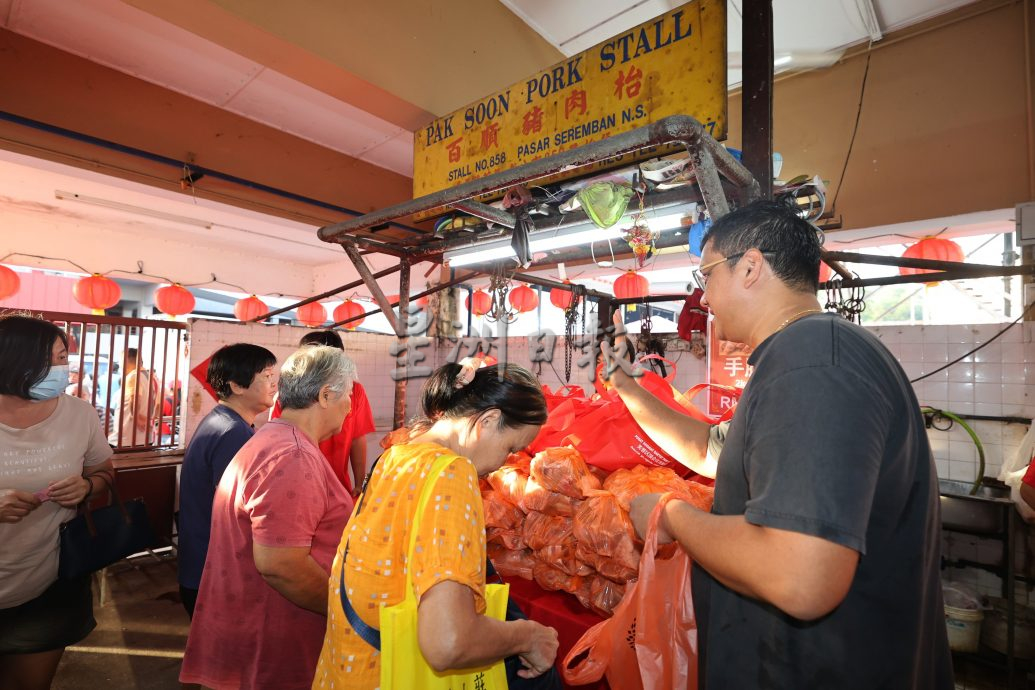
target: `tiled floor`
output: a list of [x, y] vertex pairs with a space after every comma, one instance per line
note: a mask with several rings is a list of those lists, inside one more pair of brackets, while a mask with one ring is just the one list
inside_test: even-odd
[[[175, 563], [142, 559], [133, 563], [121, 563], [109, 569], [106, 576], [110, 591], [105, 606], [94, 605], [98, 626], [83, 642], [66, 650], [53, 685], [53, 690], [96, 690], [100, 688], [116, 690], [179, 690], [178, 674], [189, 626], [188, 618], [179, 602]], [[960, 690], [1007, 690], [1006, 673], [965, 657], [955, 657], [956, 688]], [[1035, 674], [1032, 681], [1027, 679], [1027, 669], [1018, 671], [1013, 690], [1035, 690]]]

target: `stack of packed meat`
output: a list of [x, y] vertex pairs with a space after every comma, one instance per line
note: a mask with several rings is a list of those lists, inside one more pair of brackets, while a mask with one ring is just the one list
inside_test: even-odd
[[511, 456], [506, 464], [483, 481], [483, 497], [489, 556], [499, 574], [533, 579], [546, 590], [562, 590], [575, 595], [584, 606], [608, 617], [622, 598], [627, 582], [636, 577], [642, 547], [628, 515], [631, 500], [640, 494], [672, 492], [703, 510], [711, 508], [712, 488], [680, 478], [672, 469], [637, 466], [609, 474], [589, 465], [578, 451], [569, 447], [549, 448], [532, 457], [522, 452]]

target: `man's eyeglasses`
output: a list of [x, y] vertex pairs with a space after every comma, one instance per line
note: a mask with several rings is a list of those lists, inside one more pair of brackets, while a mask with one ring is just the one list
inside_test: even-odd
[[[707, 274], [705, 271], [726, 262], [736, 260], [740, 258], [750, 250], [733, 254], [699, 266], [691, 272], [695, 282], [702, 291], [706, 290], [710, 270]], [[771, 254], [776, 253], [771, 250], [758, 250], [763, 254]]]

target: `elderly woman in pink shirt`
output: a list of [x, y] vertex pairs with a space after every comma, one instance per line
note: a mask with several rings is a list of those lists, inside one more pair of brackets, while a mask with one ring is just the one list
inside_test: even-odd
[[310, 687], [321, 648], [326, 622], [326, 585], [335, 550], [352, 509], [352, 500], [319, 451], [318, 443], [339, 430], [350, 407], [350, 394], [357, 370], [343, 351], [329, 347], [307, 347], [294, 353], [281, 368], [279, 390], [283, 416], [264, 425], [240, 450], [222, 475], [213, 505], [211, 538], [180, 678], [183, 683], [197, 683], [217, 690], [246, 687], [285, 690]]

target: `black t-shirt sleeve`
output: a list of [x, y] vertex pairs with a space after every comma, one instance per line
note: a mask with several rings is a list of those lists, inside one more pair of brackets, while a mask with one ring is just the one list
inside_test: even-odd
[[866, 533], [882, 458], [891, 405], [870, 383], [836, 366], [814, 366], [794, 369], [769, 380], [763, 389], [753, 391], [748, 417], [748, 436], [744, 459], [750, 494], [744, 516], [749, 523], [817, 536], [866, 554]]

